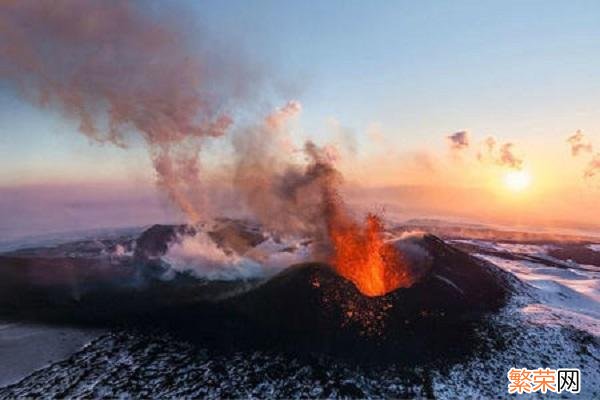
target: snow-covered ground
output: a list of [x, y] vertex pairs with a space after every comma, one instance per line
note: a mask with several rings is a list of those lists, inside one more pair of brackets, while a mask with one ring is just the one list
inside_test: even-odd
[[[600, 266], [592, 265], [578, 264], [571, 260], [561, 260], [547, 254], [551, 250], [557, 248], [560, 244], [537, 244], [503, 243], [481, 240], [453, 240], [452, 243], [472, 246], [472, 255], [490, 262], [511, 273], [530, 286], [531, 299], [517, 311], [527, 320], [541, 325], [571, 327], [587, 332], [597, 337], [600, 336]], [[600, 249], [600, 245], [592, 244], [586, 247], [596, 252]], [[514, 255], [534, 256], [532, 258], [519, 258]]]
[[[561, 398], [598, 398], [600, 394], [600, 380], [599, 373], [600, 347], [594, 337], [579, 330], [530, 323], [518, 310], [527, 302], [527, 298], [517, 298], [499, 314], [489, 318], [479, 331], [482, 340], [474, 355], [453, 364], [440, 360], [418, 367], [395, 365], [361, 365], [327, 357], [307, 354], [301, 357], [262, 351], [215, 352], [179, 341], [167, 334], [130, 331], [114, 331], [100, 337], [67, 359], [35, 372], [17, 384], [0, 390], [0, 397], [44, 397], [79, 398], [84, 397], [183, 398], [360, 398], [370, 397], [383, 398], [506, 398], [507, 383], [506, 372], [513, 367], [523, 367], [527, 369], [573, 367], [581, 369], [581, 394], [562, 393]], [[556, 394], [548, 393], [543, 397], [558, 398]]]
[[538, 255], [546, 254], [547, 250], [553, 246], [551, 245], [525, 244], [519, 243], [501, 243], [490, 241], [463, 239], [456, 240], [452, 240], [451, 243], [458, 243], [471, 245], [488, 250], [515, 253], [519, 254]]
[[[454, 398], [458, 391], [462, 397], [486, 397], [490, 395], [490, 387], [507, 384], [506, 372], [512, 367], [534, 369], [541, 368], [581, 368], [582, 398], [597, 398], [600, 394], [600, 267], [592, 265], [580, 265], [570, 261], [565, 262], [546, 254], [554, 245], [539, 245], [473, 240], [456, 240], [452, 242], [472, 245], [484, 252], [492, 250], [498, 255], [472, 253], [477, 257], [486, 260], [511, 273], [527, 284], [525, 291], [515, 296], [507, 307], [490, 319], [505, 342], [502, 347], [490, 345], [491, 351], [485, 356], [454, 365], [448, 372], [434, 374], [433, 387], [437, 398]], [[510, 259], [516, 254], [535, 256], [540, 262], [534, 262], [523, 259]], [[600, 245], [588, 245], [593, 251], [600, 250]], [[579, 396], [563, 392], [561, 397], [574, 397]], [[553, 397], [558, 395], [549, 393], [542, 396]], [[550, 264], [543, 264], [545, 258]]]
[[[450, 363], [440, 359], [419, 367], [393, 365], [365, 367], [325, 357], [307, 355], [303, 358], [251, 350], [223, 354], [179, 341], [164, 333], [152, 333], [124, 330], [105, 333], [77, 352], [84, 342], [73, 336], [66, 336], [70, 346], [61, 356], [41, 357], [44, 361], [29, 367], [29, 371], [40, 368], [16, 384], [0, 389], [0, 397], [186, 397], [220, 398], [227, 397], [374, 397], [497, 398], [506, 397], [508, 370], [513, 367], [528, 368], [579, 368], [582, 373], [580, 395], [562, 393], [561, 397], [600, 398], [600, 266], [579, 264], [548, 255], [555, 244], [500, 243], [480, 240], [453, 240], [454, 244], [468, 246], [473, 255], [490, 262], [511, 273], [523, 283], [508, 304], [498, 313], [488, 317], [478, 329], [479, 343], [473, 355]], [[269, 239], [257, 247], [251, 257], [268, 267], [272, 261], [303, 259], [307, 247], [299, 242], [285, 243]], [[3, 354], [10, 354], [13, 358], [34, 359], [30, 349], [12, 345], [0, 332], [0, 376], [14, 365]], [[185, 243], [165, 255], [168, 260], [185, 262], [187, 256], [192, 257], [198, 249]], [[54, 339], [40, 337], [39, 348], [55, 346]], [[25, 375], [21, 373], [1, 382], [0, 386]], [[600, 251], [600, 245], [588, 245], [589, 250]], [[548, 392], [543, 397], [558, 397]], [[2, 354], [10, 346], [11, 352]], [[43, 367], [49, 361], [55, 363]]]
[[599, 252], [600, 252], [600, 244], [592, 244], [587, 247], [594, 251]]
[[522, 281], [527, 283], [533, 288], [532, 295], [535, 302], [528, 304], [521, 310], [525, 316], [540, 323], [563, 324], [576, 324], [577, 329], [582, 329], [596, 336], [600, 336], [600, 271], [596, 272], [585, 269], [551, 267], [540, 263], [516, 260], [507, 260], [500, 257], [481, 255], [477, 256], [491, 262], [515, 275]]

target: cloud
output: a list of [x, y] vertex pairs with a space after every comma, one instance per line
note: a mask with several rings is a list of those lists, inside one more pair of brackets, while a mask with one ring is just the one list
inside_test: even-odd
[[421, 151], [411, 154], [411, 161], [420, 171], [432, 173], [437, 171], [437, 161], [435, 157], [429, 153]]
[[516, 169], [522, 169], [523, 160], [514, 154], [514, 143], [504, 143], [500, 148], [500, 156], [496, 161], [499, 165], [506, 166]]
[[[524, 162], [522, 158], [515, 153], [515, 144], [510, 142], [501, 143], [493, 136], [488, 136], [480, 143], [479, 148], [476, 154], [476, 159], [482, 163], [490, 163], [516, 169], [521, 169]], [[471, 135], [466, 131], [460, 131], [448, 136], [452, 149], [457, 151], [467, 149], [471, 144]]]
[[468, 131], [459, 131], [447, 136], [450, 143], [451, 148], [454, 150], [460, 150], [468, 148], [470, 144], [470, 135]]
[[497, 144], [497, 142], [496, 138], [492, 136], [489, 136], [483, 141], [482, 146], [483, 148], [478, 151], [477, 155], [477, 159], [480, 161], [485, 161], [483, 160], [488, 159], [492, 158]]
[[590, 179], [596, 176], [600, 171], [600, 153], [597, 153], [588, 164], [584, 172], [584, 176], [586, 179]]
[[571, 148], [571, 153], [573, 157], [581, 156], [584, 154], [589, 154], [590, 156], [589, 160], [584, 170], [583, 175], [585, 179], [591, 179], [597, 176], [600, 171], [600, 153], [597, 153], [591, 157], [593, 150], [593, 146], [590, 140], [585, 136], [581, 130], [577, 130], [574, 134], [568, 137], [567, 140]]
[[592, 153], [593, 149], [592, 143], [588, 141], [585, 136], [581, 130], [577, 130], [574, 134], [570, 136], [567, 140], [571, 147], [571, 152], [572, 156], [576, 157], [582, 153]]
[[265, 122], [270, 128], [275, 130], [283, 128], [288, 121], [300, 114], [302, 110], [302, 106], [300, 102], [296, 100], [290, 100], [282, 107], [277, 109], [277, 110], [266, 117]]

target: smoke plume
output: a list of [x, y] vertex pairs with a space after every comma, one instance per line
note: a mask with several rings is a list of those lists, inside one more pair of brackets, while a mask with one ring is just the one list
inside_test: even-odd
[[450, 145], [453, 150], [460, 150], [468, 148], [470, 144], [470, 136], [469, 132], [465, 131], [458, 131], [447, 137], [449, 141]]
[[[293, 101], [270, 115], [258, 126], [247, 128], [233, 140], [236, 158], [234, 169], [234, 186], [241, 195], [251, 214], [264, 224], [267, 229], [279, 234], [289, 234], [316, 237], [322, 237], [324, 229], [323, 214], [326, 200], [341, 181], [341, 175], [333, 166], [336, 153], [329, 147], [320, 148], [310, 141], [306, 142], [301, 149], [297, 149], [293, 144], [289, 135], [288, 125], [291, 119], [300, 112], [302, 106], [297, 102]], [[305, 159], [297, 159], [301, 155]]]
[[220, 247], [204, 232], [200, 232], [194, 236], [184, 236], [170, 246], [163, 259], [173, 268], [167, 272], [175, 271], [192, 273], [195, 276], [212, 280], [233, 280], [242, 278], [246, 279], [260, 276], [264, 273], [262, 265], [248, 258], [235, 254], [228, 254]]
[[[127, 147], [131, 134], [141, 137], [148, 147], [159, 185], [193, 223], [204, 217], [203, 198], [205, 192], [201, 175], [201, 148], [206, 138], [222, 136], [231, 129], [233, 121], [226, 108], [240, 92], [240, 77], [230, 73], [237, 70], [235, 66], [219, 64], [218, 50], [212, 47], [208, 58], [188, 50], [180, 26], [155, 18], [143, 11], [137, 2], [102, 2], [90, 0], [66, 0], [46, 1], [25, 0], [0, 3], [0, 77], [21, 91], [25, 98], [41, 106], [57, 110], [78, 123], [79, 131], [94, 141]], [[334, 166], [336, 151], [307, 142], [299, 149], [293, 145], [287, 128], [290, 122], [301, 110], [300, 102], [291, 101], [254, 126], [239, 127], [233, 140], [233, 182], [236, 195], [240, 195], [251, 214], [269, 230], [280, 234], [309, 236], [326, 242], [328, 216], [333, 204], [340, 204], [336, 190], [342, 178]], [[190, 248], [184, 248], [177, 255], [185, 254]]]
[[[21, 91], [27, 99], [41, 106], [56, 109], [77, 122], [79, 131], [95, 141], [126, 147], [128, 134], [137, 133], [147, 145], [156, 171], [158, 183], [192, 221], [201, 217], [200, 161], [198, 152], [205, 138], [222, 136], [232, 124], [232, 119], [223, 109], [233, 92], [239, 90], [239, 84], [220, 82], [220, 71], [236, 69], [230, 65], [214, 65], [216, 61], [197, 57], [185, 47], [184, 35], [168, 21], [156, 20], [139, 8], [139, 3], [123, 1], [63, 0], [50, 1], [21, 0], [0, 2], [0, 77]], [[239, 78], [227, 77], [231, 82]]]
[[590, 153], [593, 151], [593, 147], [591, 143], [587, 140], [585, 136], [581, 130], [577, 130], [576, 132], [567, 139], [567, 141], [571, 147], [571, 152], [572, 156], [576, 157], [582, 153]]

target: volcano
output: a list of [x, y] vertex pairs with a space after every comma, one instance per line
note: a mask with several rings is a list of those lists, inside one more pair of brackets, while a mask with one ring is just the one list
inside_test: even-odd
[[411, 244], [422, 248], [431, 258], [415, 284], [407, 288], [400, 288], [382, 296], [366, 296], [350, 281], [342, 277], [328, 264], [306, 263], [292, 266], [250, 291], [226, 300], [223, 304], [237, 320], [244, 321], [246, 337], [252, 331], [254, 341], [274, 344], [291, 345], [296, 349], [311, 351], [316, 349], [335, 354], [371, 359], [418, 360], [458, 351], [470, 340], [471, 330], [485, 314], [496, 310], [506, 302], [511, 292], [510, 276], [493, 265], [476, 259], [446, 244], [434, 235], [411, 239]]
[[[11, 293], [19, 293], [19, 307], [11, 306], [8, 317], [48, 320], [52, 315], [59, 322], [105, 325], [142, 325], [161, 326], [188, 339], [227, 348], [234, 346], [277, 347], [299, 352], [314, 351], [352, 357], [413, 361], [468, 349], [473, 330], [486, 314], [497, 310], [507, 301], [513, 286], [510, 275], [487, 262], [473, 257], [432, 235], [415, 236], [388, 242], [403, 253], [415, 282], [409, 287], [401, 287], [380, 296], [366, 296], [354, 282], [339, 274], [336, 268], [326, 263], [307, 262], [290, 266], [268, 278], [225, 282], [195, 278], [179, 272], [170, 281], [160, 277], [168, 269], [161, 257], [178, 237], [196, 235], [202, 229], [183, 226], [156, 225], [143, 232], [134, 243], [127, 239], [131, 255], [116, 259], [106, 260], [87, 251], [82, 259], [72, 254], [69, 258], [57, 257], [57, 250], [19, 251], [0, 257], [1, 273], [11, 273]], [[233, 220], [225, 220], [208, 235], [219, 245], [231, 251], [243, 251], [253, 248], [267, 239], [256, 225]], [[15, 279], [21, 270], [29, 279]], [[33, 282], [30, 277], [53, 277]], [[79, 242], [76, 248], [88, 248], [87, 244]], [[44, 313], [36, 312], [42, 302]]]
[[[217, 342], [225, 342], [226, 347], [239, 344], [253, 346], [282, 347], [296, 351], [319, 351], [345, 356], [373, 359], [418, 360], [461, 351], [472, 344], [472, 331], [487, 313], [494, 312], [507, 302], [515, 282], [509, 274], [490, 263], [473, 257], [432, 235], [427, 234], [398, 240], [389, 243], [403, 253], [415, 282], [409, 287], [402, 287], [380, 296], [366, 296], [354, 282], [339, 274], [336, 268], [326, 263], [303, 263], [290, 266], [272, 277], [256, 283], [247, 290], [198, 306], [193, 305], [169, 314], [168, 325], [178, 327], [178, 331], [195, 340]], [[230, 220], [222, 230], [239, 245], [242, 238], [246, 238], [245, 245], [251, 247], [265, 239], [253, 227]], [[175, 226], [169, 230], [155, 227], [142, 236], [155, 247], [156, 240], [148, 240], [150, 236], [173, 237], [163, 233], [183, 229]], [[220, 243], [227, 247], [227, 242], [221, 234]]]

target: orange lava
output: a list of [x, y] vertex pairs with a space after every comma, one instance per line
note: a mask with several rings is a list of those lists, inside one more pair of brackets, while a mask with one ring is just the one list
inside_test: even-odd
[[339, 215], [329, 223], [329, 234], [333, 247], [334, 252], [332, 262], [338, 274], [353, 282], [360, 292], [367, 296], [381, 296], [400, 287], [410, 287], [414, 281], [400, 252], [390, 244], [385, 242], [383, 236], [383, 224], [377, 215], [369, 214], [366, 219], [364, 227], [359, 226], [356, 222], [340, 221]]

